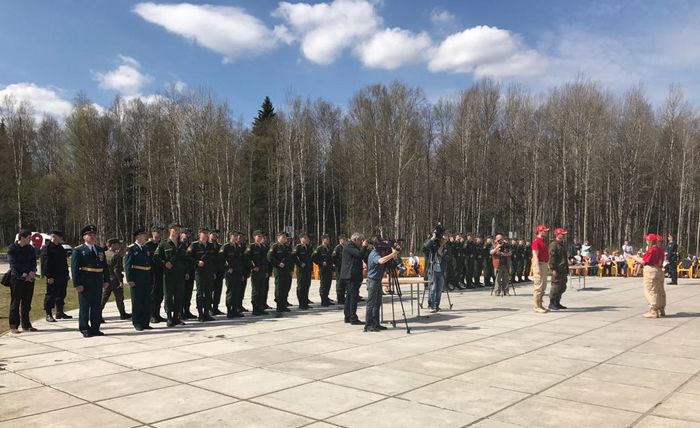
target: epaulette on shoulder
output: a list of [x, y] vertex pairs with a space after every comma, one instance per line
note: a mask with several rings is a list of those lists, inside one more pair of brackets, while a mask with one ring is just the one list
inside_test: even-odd
[[134, 247], [135, 244], [133, 243], [127, 246], [128, 250], [129, 249], [133, 247]]

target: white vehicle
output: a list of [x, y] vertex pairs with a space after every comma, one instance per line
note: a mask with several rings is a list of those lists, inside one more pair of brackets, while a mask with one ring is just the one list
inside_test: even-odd
[[[51, 235], [49, 234], [38, 232], [32, 232], [30, 244], [34, 247], [37, 254], [39, 254], [41, 250], [51, 239]], [[61, 244], [64, 249], [66, 253], [66, 257], [70, 257], [72, 253], [73, 248], [67, 243], [64, 242]], [[19, 241], [19, 236], [18, 233], [15, 237], [15, 242]], [[41, 240], [38, 239], [41, 238]]]

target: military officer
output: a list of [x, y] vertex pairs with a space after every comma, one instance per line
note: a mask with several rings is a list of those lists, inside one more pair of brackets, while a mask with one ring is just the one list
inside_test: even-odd
[[342, 264], [342, 254], [344, 246], [347, 240], [344, 235], [340, 235], [338, 239], [339, 239], [339, 243], [335, 247], [332, 253], [333, 264], [335, 268], [336, 282], [336, 287], [337, 305], [344, 305], [345, 293], [345, 283], [342, 281], [340, 281], [340, 275]]
[[153, 257], [153, 264], [157, 265], [163, 269], [163, 281], [162, 285], [164, 292], [164, 305], [166, 313], [168, 327], [172, 327], [185, 324], [181, 319], [185, 290], [186, 282], [189, 278], [189, 270], [192, 263], [190, 258], [187, 254], [188, 243], [181, 241], [181, 227], [178, 223], [169, 224], [168, 231], [168, 238], [161, 241]]
[[465, 276], [465, 249], [466, 251], [464, 238], [462, 233], [458, 233], [455, 235], [455, 239], [452, 245], [452, 254], [455, 265], [456, 283], [456, 287], [460, 289], [466, 289]]
[[[73, 317], [64, 313], [64, 302], [69, 276], [68, 266], [66, 252], [62, 245], [63, 239], [63, 234], [60, 230], [55, 230], [50, 233], [52, 239], [42, 248], [41, 255], [41, 273], [46, 279], [46, 293], [44, 301], [44, 308], [46, 312], [46, 322], [56, 322], [56, 319], [70, 319]], [[53, 317], [53, 310], [54, 306], [56, 310], [56, 318]]]
[[[185, 281], [185, 288], [184, 292], [181, 319], [192, 319], [197, 318], [190, 310], [195, 278], [195, 264], [190, 260]], [[180, 241], [188, 248], [192, 241], [192, 229], [186, 228], [180, 233]]]
[[287, 243], [287, 235], [284, 231], [277, 234], [277, 242], [270, 247], [267, 257], [268, 261], [274, 270], [275, 282], [275, 294], [276, 310], [278, 313], [285, 312], [289, 312], [287, 301], [289, 292], [291, 287], [292, 275], [292, 270], [296, 259]]
[[668, 270], [671, 281], [667, 284], [672, 285], [677, 285], [677, 279], [678, 273], [677, 268], [679, 256], [678, 251], [678, 246], [674, 239], [673, 235], [669, 233], [667, 236], [668, 242], [666, 254], [666, 259], [668, 262]]
[[269, 283], [268, 284], [269, 274], [269, 265], [267, 257], [267, 248], [264, 244], [264, 239], [262, 231], [256, 229], [253, 233], [253, 242], [247, 247], [245, 255], [250, 271], [252, 286], [251, 298], [252, 302], [253, 310], [252, 314], [256, 316], [269, 314], [265, 310], [267, 306], [267, 299]]
[[[120, 320], [130, 319], [133, 315], [126, 312], [124, 304], [123, 281], [123, 263], [122, 242], [117, 238], [112, 238], [108, 240], [108, 248], [105, 254], [106, 261], [108, 266], [109, 274], [110, 278], [108, 286], [103, 288], [102, 293], [101, 309], [103, 310], [113, 292], [116, 305], [120, 314]], [[104, 322], [103, 318], [100, 322]]]
[[244, 253], [243, 256], [243, 266], [242, 271], [244, 276], [243, 281], [241, 292], [239, 296], [238, 306], [241, 313], [248, 312], [250, 311], [243, 306], [243, 302], [248, 281], [251, 275], [250, 262], [247, 255], [245, 251], [247, 248], [247, 236], [239, 231], [240, 235], [240, 242], [243, 248]]
[[227, 318], [232, 318], [243, 317], [242, 310], [242, 301], [246, 280], [244, 268], [245, 260], [245, 247], [242, 241], [242, 233], [238, 231], [234, 231], [229, 234], [229, 241], [221, 247], [220, 252], [225, 267], [226, 289], [226, 294]]
[[216, 274], [218, 254], [214, 246], [209, 240], [210, 231], [206, 228], [199, 229], [199, 240], [194, 242], [188, 247], [187, 252], [195, 266], [195, 280], [197, 284], [197, 288], [196, 301], [198, 313], [198, 319], [200, 322], [213, 321], [212, 312], [212, 301], [214, 280]]
[[549, 245], [549, 267], [551, 274], [550, 301], [548, 308], [552, 310], [568, 309], [561, 304], [561, 298], [567, 287], [567, 282], [569, 270], [568, 266], [568, 257], [564, 240], [565, 236], [568, 232], [562, 228], [556, 228], [554, 232], [555, 238]]
[[215, 246], [216, 254], [214, 258], [216, 267], [215, 278], [213, 283], [212, 298], [212, 315], [224, 315], [224, 313], [218, 309], [223, 291], [223, 282], [225, 274], [225, 265], [223, 256], [220, 252], [222, 246], [219, 242], [219, 229], [215, 229], [210, 232], [209, 240]]
[[[150, 323], [159, 323], [165, 321], [160, 314], [160, 310], [163, 300], [163, 271], [161, 267], [157, 265], [152, 265], [151, 273], [152, 283], [152, 293], [151, 314]], [[162, 230], [158, 225], [151, 228], [151, 237], [145, 244], [148, 250], [151, 255], [155, 254], [161, 240]]]
[[321, 299], [321, 306], [326, 307], [336, 303], [329, 298], [330, 289], [332, 281], [333, 267], [333, 260], [330, 248], [330, 239], [328, 233], [321, 236], [321, 244], [315, 250], [312, 255], [312, 260], [318, 267], [320, 275], [320, 283], [319, 292]]
[[88, 225], [81, 229], [80, 233], [83, 239], [84, 243], [74, 248], [71, 260], [71, 274], [74, 286], [78, 293], [79, 305], [79, 329], [84, 337], [101, 336], [105, 334], [100, 331], [101, 311], [101, 292], [103, 288], [109, 285], [109, 273], [103, 248], [99, 247], [95, 244], [96, 238], [96, 226]]
[[[265, 302], [265, 309], [273, 309], [267, 303], [267, 295], [269, 291], [269, 283], [272, 276], [273, 270], [273, 266], [268, 261], [268, 274], [266, 280], [265, 291], [266, 289]], [[263, 235], [263, 239], [262, 244], [264, 248], [266, 255], [269, 251], [271, 246], [269, 236], [264, 231]], [[290, 252], [292, 251], [291, 244], [288, 239], [287, 244]], [[286, 305], [288, 307], [292, 306], [287, 300]]]
[[470, 289], [476, 288], [473, 281], [475, 268], [474, 265], [476, 260], [475, 255], [476, 248], [474, 244], [473, 234], [467, 232], [466, 239], [463, 249], [464, 249], [464, 264], [465, 268], [464, 271], [466, 287]]
[[475, 287], [483, 287], [485, 286], [481, 283], [481, 279], [483, 267], [483, 245], [481, 237], [477, 236], [474, 240], [473, 248], [474, 256], [474, 273], [473, 282]]
[[309, 293], [313, 268], [312, 253], [313, 251], [310, 245], [310, 240], [308, 234], [304, 232], [300, 234], [300, 241], [294, 248], [292, 253], [296, 268], [297, 290], [297, 296], [300, 310], [306, 310], [312, 308], [308, 305], [312, 303], [309, 299]]
[[521, 282], [516, 278], [522, 257], [522, 252], [517, 240], [513, 239], [511, 246], [512, 255], [511, 259], [510, 274], [510, 283], [516, 283]]
[[152, 284], [151, 279], [151, 261], [152, 255], [149, 249], [146, 245], [147, 233], [145, 228], [138, 228], [133, 234], [135, 242], [127, 247], [126, 253], [124, 257], [124, 271], [128, 287], [130, 288], [132, 307], [132, 322], [135, 330], [140, 331], [153, 329], [150, 325], [151, 313]]

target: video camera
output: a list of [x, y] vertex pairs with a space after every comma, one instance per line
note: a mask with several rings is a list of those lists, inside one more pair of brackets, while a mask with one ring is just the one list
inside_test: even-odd
[[441, 223], [442, 222], [438, 222], [433, 231], [431, 235], [433, 240], [439, 242], [441, 241], [443, 236], [445, 232], [445, 229]]
[[511, 247], [509, 243], [505, 242], [504, 238], [495, 242], [494, 245], [501, 245], [500, 249], [500, 253], [507, 253], [511, 251]]
[[[379, 253], [383, 257], [389, 254], [394, 249], [401, 251], [401, 243], [406, 240], [402, 238], [394, 238], [388, 239], [378, 238], [373, 243], [375, 248]], [[394, 269], [402, 267], [403, 263], [400, 257], [396, 257], [398, 258], [393, 259], [386, 263], [386, 267], [390, 269]]]

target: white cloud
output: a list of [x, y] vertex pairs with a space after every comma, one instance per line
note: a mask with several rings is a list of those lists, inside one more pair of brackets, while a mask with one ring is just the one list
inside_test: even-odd
[[143, 86], [153, 81], [152, 77], [141, 72], [139, 62], [132, 58], [127, 56], [120, 55], [121, 64], [116, 69], [103, 73], [96, 73], [96, 77], [101, 88], [110, 90], [114, 90], [125, 96], [134, 96], [139, 94]]
[[352, 47], [358, 43], [368, 39], [382, 27], [382, 18], [377, 15], [374, 2], [367, 0], [335, 0], [330, 3], [320, 3], [316, 4], [280, 2], [273, 15], [284, 20], [289, 28], [290, 33], [301, 41], [301, 50], [305, 58], [315, 63], [322, 64], [330, 64], [338, 58], [344, 49]]
[[377, 68], [392, 70], [407, 64], [422, 62], [426, 60], [427, 54], [432, 44], [431, 40], [427, 33], [423, 32], [418, 34], [414, 34], [409, 31], [398, 28], [387, 29], [375, 34], [370, 40], [357, 47], [357, 54], [366, 67]]
[[187, 88], [187, 84], [184, 82], [179, 80], [173, 83], [173, 87], [176, 92], [182, 93]]
[[69, 114], [72, 108], [72, 103], [62, 98], [56, 90], [52, 88], [39, 86], [33, 83], [16, 83], [8, 85], [0, 90], [0, 101], [4, 102], [6, 95], [12, 98], [17, 102], [29, 102], [33, 108], [37, 118], [47, 114], [59, 118], [63, 118]]
[[527, 48], [517, 35], [499, 28], [487, 26], [477, 26], [449, 36], [435, 49], [434, 54], [429, 63], [429, 69], [434, 72], [472, 73], [477, 77], [491, 76], [495, 78], [537, 74], [541, 73], [546, 65], [546, 59], [535, 51]]
[[257, 55], [275, 48], [277, 44], [278, 30], [272, 31], [257, 18], [247, 13], [242, 9], [237, 7], [205, 5], [195, 5], [187, 3], [169, 4], [139, 3], [132, 10], [147, 21], [161, 26], [171, 32], [193, 41], [224, 56], [224, 62], [231, 62], [241, 57]]
[[430, 15], [430, 19], [433, 25], [437, 27], [444, 26], [452, 26], [456, 24], [456, 19], [455, 15], [445, 10], [437, 9], [432, 10]]

